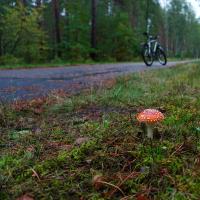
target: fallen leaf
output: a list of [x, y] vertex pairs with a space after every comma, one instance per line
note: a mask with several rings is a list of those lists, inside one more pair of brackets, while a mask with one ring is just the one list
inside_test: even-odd
[[22, 196], [17, 198], [16, 200], [34, 200], [34, 199], [31, 195], [27, 194], [26, 194], [22, 195]]
[[140, 194], [136, 196], [136, 200], [149, 200], [145, 195], [141, 194]]
[[75, 145], [78, 145], [79, 146], [83, 144], [84, 143], [88, 142], [90, 139], [87, 137], [79, 137], [81, 138], [77, 138], [75, 141]]

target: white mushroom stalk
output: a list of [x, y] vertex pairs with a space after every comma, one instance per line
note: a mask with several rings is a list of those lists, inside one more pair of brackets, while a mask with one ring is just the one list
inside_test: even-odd
[[153, 129], [152, 125], [151, 125], [147, 123], [144, 124], [146, 124], [147, 132], [147, 136], [149, 139], [153, 139]]
[[145, 123], [147, 131], [147, 137], [151, 139], [153, 139], [153, 125], [158, 122], [162, 121], [164, 119], [164, 115], [159, 111], [155, 109], [147, 109], [143, 111], [136, 116], [137, 120], [141, 123]]

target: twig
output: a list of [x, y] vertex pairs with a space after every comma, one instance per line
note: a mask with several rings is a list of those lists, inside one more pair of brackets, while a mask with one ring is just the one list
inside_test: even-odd
[[135, 197], [135, 195], [130, 195], [132, 196], [126, 196], [120, 199], [121, 200], [127, 200], [133, 197]]
[[98, 183], [100, 183], [108, 185], [113, 187], [117, 190], [114, 191], [119, 190], [123, 195], [124, 197], [125, 195], [125, 193], [117, 186], [111, 183], [110, 183], [103, 181], [98, 181]]
[[131, 111], [129, 111], [129, 115], [132, 127], [133, 126], [134, 128], [134, 122], [132, 118]]
[[125, 163], [121, 171], [122, 173], [126, 168], [126, 167], [130, 166], [132, 163], [136, 161], [136, 159], [135, 159], [131, 161], [127, 161], [127, 163]]
[[184, 142], [171, 154], [170, 158], [172, 156], [180, 150], [181, 150], [184, 144]]
[[155, 162], [155, 158], [153, 150], [153, 141], [154, 140], [150, 139], [151, 153], [152, 158], [153, 160], [153, 164]]
[[40, 182], [41, 180], [37, 172], [32, 168], [31, 169], [32, 173], [33, 171], [33, 175], [31, 175], [37, 177], [37, 178]]
[[169, 175], [164, 175], [167, 177], [172, 181], [172, 184], [176, 185], [176, 182], [173, 178], [173, 177], [168, 174]]
[[[136, 176], [140, 173], [138, 172], [133, 171], [132, 173], [128, 175], [125, 179], [118, 184], [117, 187], [119, 187], [125, 183], [123, 182], [125, 182], [130, 178], [134, 178], [132, 177]], [[111, 196], [117, 191], [115, 190], [111, 191], [111, 192], [108, 196], [109, 198], [113, 197]], [[134, 175], [135, 176], [133, 176], [133, 175]], [[125, 196], [125, 195], [124, 194], [124, 196]]]

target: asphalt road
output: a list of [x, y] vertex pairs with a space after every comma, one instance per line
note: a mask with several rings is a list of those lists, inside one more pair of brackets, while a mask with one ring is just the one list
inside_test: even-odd
[[104, 85], [105, 81], [109, 79], [139, 71], [148, 70], [159, 68], [173, 67], [178, 64], [187, 63], [192, 61], [181, 61], [176, 62], [168, 62], [167, 66], [162, 66], [156, 62], [152, 67], [147, 67], [142, 63], [129, 63], [107, 64], [85, 65], [65, 67], [47, 68], [24, 69], [10, 70], [0, 70], [0, 100], [4, 101], [27, 100], [47, 95], [53, 92], [60, 90], [64, 91], [67, 93], [74, 94], [86, 89], [93, 87], [100, 87]]

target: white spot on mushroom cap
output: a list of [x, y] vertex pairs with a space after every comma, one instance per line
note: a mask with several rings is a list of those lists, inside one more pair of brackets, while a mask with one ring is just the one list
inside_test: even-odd
[[145, 109], [145, 110], [138, 114], [136, 117], [139, 122], [154, 123], [161, 121], [164, 119], [164, 115], [159, 111], [155, 109]]

